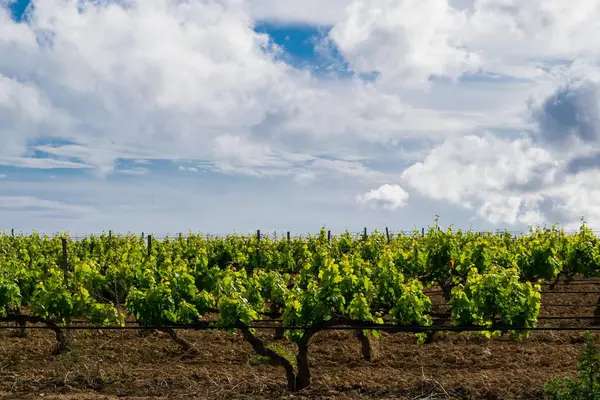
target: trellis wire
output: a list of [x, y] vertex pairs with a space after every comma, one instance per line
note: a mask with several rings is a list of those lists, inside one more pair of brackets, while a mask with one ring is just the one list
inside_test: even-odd
[[[277, 329], [311, 331], [345, 331], [358, 330], [389, 331], [411, 333], [446, 332], [469, 332], [520, 331], [600, 331], [600, 326], [585, 326], [575, 327], [571, 326], [563, 327], [529, 327], [507, 326], [480, 327], [476, 326], [456, 326], [452, 327], [438, 326], [405, 326], [383, 325], [360, 325], [348, 326], [314, 327], [290, 326], [273, 325], [269, 326], [261, 325], [249, 325], [245, 326], [233, 325], [229, 326], [193, 325], [167, 325], [145, 326], [80, 326], [74, 325], [54, 327], [42, 325], [32, 325], [17, 328], [23, 329], [56, 330], [56, 329], [73, 330], [161, 330], [171, 329], [186, 330], [196, 330], [200, 331], [205, 330], [238, 330], [243, 328], [258, 330], [273, 330]], [[5, 329], [15, 329], [15, 326], [0, 326], [0, 330]]]
[[[588, 316], [538, 316], [537, 320], [599, 320], [600, 322], [600, 317]], [[282, 323], [283, 321], [279, 319], [270, 319], [268, 320], [256, 320], [252, 323]], [[433, 320], [438, 321], [449, 321], [452, 319], [449, 317], [432, 317]], [[77, 320], [71, 321], [72, 324], [81, 324], [88, 323], [89, 321], [81, 319]], [[124, 321], [125, 325], [139, 325], [139, 323], [135, 321]]]
[[[547, 291], [543, 291], [539, 292], [543, 295], [548, 294], [556, 295], [563, 294], [596, 294], [600, 295], [600, 291], [559, 291], [545, 290]], [[441, 290], [426, 290], [422, 293], [427, 295], [430, 294], [441, 294], [445, 293]]]
[[[188, 231], [187, 233], [179, 232], [174, 232], [156, 233], [146, 232], [158, 240], [163, 240], [167, 238], [174, 239], [181, 235], [186, 238], [188, 234], [208, 238], [217, 238], [235, 235], [240, 236], [251, 236], [255, 234], [256, 230], [248, 232], [238, 232], [234, 231], [223, 233], [208, 233]], [[85, 233], [83, 232], [35, 232], [41, 236], [45, 235], [52, 237], [66, 235], [75, 240], [83, 239], [92, 236], [98, 237], [104, 235], [108, 235], [108, 232]], [[527, 236], [531, 233], [527, 231], [505, 230], [495, 230], [491, 231], [470, 231], [473, 233], [482, 235], [493, 234], [497, 235], [506, 233], [515, 236]], [[387, 228], [390, 237], [399, 236], [423, 235], [424, 233], [428, 232], [429, 228], [416, 229], [412, 230], [403, 230], [393, 231]], [[260, 235], [265, 238], [275, 238], [284, 239], [286, 236], [286, 231], [263, 232]], [[318, 233], [304, 232], [306, 233], [291, 233], [291, 237], [296, 238], [304, 238], [317, 235]], [[348, 233], [353, 236], [359, 237], [364, 235], [365, 230], [359, 231], [339, 231], [342, 233]], [[120, 233], [112, 232], [116, 235], [140, 235], [140, 232], [133, 232], [129, 231]], [[34, 232], [29, 233], [22, 231], [16, 232], [11, 228], [11, 234], [18, 236], [28, 235]], [[377, 229], [369, 233], [386, 234], [386, 227], [381, 230]], [[578, 230], [563, 230], [567, 234], [575, 234], [579, 232]], [[600, 230], [591, 229], [590, 231], [597, 236], [600, 235]], [[334, 232], [330, 231], [333, 238], [337, 235]], [[467, 229], [462, 231], [466, 233]], [[0, 233], [4, 232], [0, 229]]]

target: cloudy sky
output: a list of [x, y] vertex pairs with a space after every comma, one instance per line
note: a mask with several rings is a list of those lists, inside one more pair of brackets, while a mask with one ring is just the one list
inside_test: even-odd
[[171, 233], [188, 230], [213, 233], [261, 231], [315, 232], [324, 224], [334, 231], [385, 228], [404, 230], [429, 225], [438, 214], [442, 224], [468, 228], [521, 230], [530, 225], [560, 223], [573, 229], [583, 216], [591, 227], [600, 229], [600, 45], [600, 0], [32, 0], [0, 0], [0, 229], [30, 231], [87, 233], [105, 231]]

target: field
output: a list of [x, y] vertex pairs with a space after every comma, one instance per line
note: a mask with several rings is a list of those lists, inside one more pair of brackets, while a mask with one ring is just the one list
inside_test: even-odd
[[[74, 333], [75, 348], [69, 353], [53, 356], [50, 351], [55, 340], [53, 334], [45, 330], [31, 330], [28, 338], [11, 338], [12, 331], [4, 330], [0, 350], [0, 393], [7, 399], [37, 399], [43, 393], [45, 399], [186, 398], [260, 399], [264, 398], [349, 399], [377, 398], [419, 399], [541, 399], [543, 383], [556, 376], [576, 376], [578, 354], [583, 342], [581, 332], [535, 332], [527, 339], [517, 342], [509, 338], [488, 339], [467, 334], [443, 333], [432, 344], [418, 345], [411, 334], [385, 334], [373, 344], [377, 355], [371, 363], [362, 359], [359, 345], [350, 332], [320, 332], [310, 343], [310, 355], [314, 380], [312, 387], [297, 393], [289, 393], [284, 383], [282, 369], [259, 358], [241, 336], [220, 332], [181, 332], [198, 350], [197, 356], [187, 358], [164, 333], [141, 338], [137, 331], [78, 331]], [[597, 300], [597, 294], [563, 294], [543, 295], [542, 303], [563, 304], [594, 304]], [[543, 307], [540, 315], [593, 316], [593, 308], [576, 307]], [[559, 285], [555, 291], [594, 291], [600, 289], [600, 282], [587, 285]]]
[[577, 376], [579, 353], [584, 344], [583, 331], [600, 325], [596, 319], [600, 289], [600, 242], [585, 226], [576, 235], [553, 229], [539, 230], [523, 236], [444, 231], [435, 227], [409, 236], [384, 234], [331, 236], [324, 230], [314, 237], [272, 240], [259, 235], [212, 238], [191, 235], [162, 241], [128, 235], [92, 237], [76, 242], [65, 236], [52, 237], [0, 235], [0, 394], [5, 398], [237, 398], [242, 399], [275, 398], [544, 399], [544, 383], [555, 377]]

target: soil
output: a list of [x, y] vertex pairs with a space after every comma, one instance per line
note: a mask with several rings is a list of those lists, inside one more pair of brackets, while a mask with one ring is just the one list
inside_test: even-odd
[[[377, 398], [412, 399], [543, 399], [543, 383], [554, 377], [576, 377], [578, 356], [583, 342], [583, 332], [532, 332], [530, 337], [519, 342], [507, 335], [491, 339], [468, 333], [440, 333], [431, 344], [417, 345], [412, 334], [382, 334], [381, 338], [373, 341], [375, 357], [370, 363], [361, 359], [360, 344], [351, 331], [319, 332], [310, 342], [311, 387], [296, 393], [286, 391], [284, 370], [257, 356], [238, 333], [206, 331], [178, 331], [180, 335], [194, 344], [198, 354], [189, 357], [164, 333], [143, 337], [136, 331], [73, 331], [73, 350], [56, 356], [52, 352], [56, 337], [51, 331], [30, 329], [26, 338], [11, 337], [11, 330], [3, 329], [0, 333], [0, 399], [80, 399], [84, 400], [181, 398], [188, 399], [354, 399]], [[589, 307], [543, 307], [541, 316], [593, 316], [598, 294], [543, 294], [543, 304], [587, 304]], [[590, 326], [591, 320], [542, 320], [539, 326]], [[600, 284], [560, 286], [553, 292], [600, 290]], [[276, 342], [293, 352], [293, 346], [286, 342]], [[442, 296], [431, 295], [434, 303], [442, 303]], [[260, 332], [263, 337], [271, 337], [273, 332]]]

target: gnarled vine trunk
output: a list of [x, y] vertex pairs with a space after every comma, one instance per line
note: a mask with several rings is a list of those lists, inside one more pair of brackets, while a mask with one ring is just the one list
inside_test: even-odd
[[442, 289], [443, 295], [445, 301], [450, 301], [451, 297], [451, 292], [453, 287], [453, 283], [451, 281], [449, 282], [445, 282], [440, 285], [441, 289]]
[[46, 324], [48, 326], [54, 331], [56, 338], [57, 343], [54, 350], [54, 354], [61, 354], [70, 351], [72, 348], [72, 335], [67, 329], [63, 329], [56, 325], [55, 321], [47, 321]]
[[[283, 340], [284, 338], [285, 329], [279, 327], [275, 329], [275, 332], [273, 338], [275, 340]], [[276, 304], [271, 304], [270, 309], [271, 313], [274, 315], [280, 313], [280, 306]], [[277, 319], [274, 316], [273, 319]]]
[[181, 337], [177, 335], [176, 331], [171, 328], [164, 328], [159, 330], [166, 333], [167, 333], [172, 340], [179, 345], [184, 352], [191, 356], [199, 354], [195, 348], [192, 343]]
[[290, 361], [273, 350], [266, 347], [264, 342], [250, 331], [250, 329], [245, 325], [241, 325], [240, 329], [245, 339], [252, 347], [255, 352], [261, 356], [269, 358], [278, 365], [284, 368], [286, 374], [288, 389], [291, 391], [295, 391], [299, 390], [296, 384], [296, 375], [293, 366]]
[[310, 386], [311, 380], [309, 367], [308, 360], [308, 339], [307, 339], [298, 344], [298, 353], [296, 357], [297, 363], [297, 371], [295, 385], [295, 391], [303, 389]]
[[[245, 339], [253, 348], [258, 355], [268, 358], [278, 365], [284, 368], [286, 374], [288, 390], [295, 392], [301, 390], [310, 386], [311, 382], [308, 355], [308, 344], [313, 335], [322, 330], [338, 325], [356, 325], [359, 321], [353, 321], [344, 317], [334, 317], [332, 319], [318, 323], [304, 329], [304, 333], [302, 338], [297, 344], [298, 351], [296, 357], [297, 371], [289, 360], [273, 350], [266, 347], [265, 342], [251, 332], [250, 328], [238, 320], [237, 325], [241, 331]], [[359, 338], [363, 344], [363, 354], [371, 358], [373, 354], [368, 337], [360, 330], [363, 339]]]
[[370, 338], [367, 334], [365, 334], [363, 330], [357, 330], [355, 334], [356, 337], [359, 341], [361, 345], [361, 353], [365, 361], [372, 361], [374, 357], [371, 343]]

